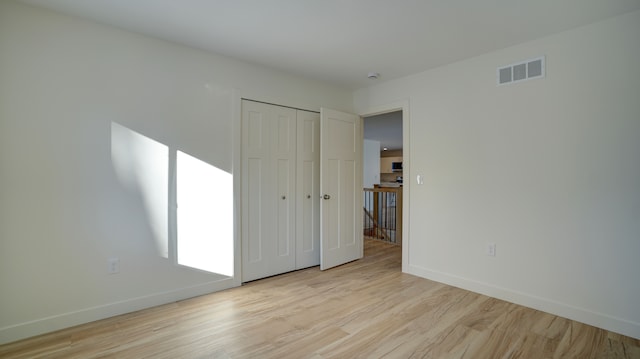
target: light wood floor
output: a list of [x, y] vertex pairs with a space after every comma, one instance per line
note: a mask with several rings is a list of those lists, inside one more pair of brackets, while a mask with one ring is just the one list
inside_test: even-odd
[[1, 358], [240, 358], [479, 358], [640, 358], [640, 341], [559, 317], [402, 273], [400, 248], [381, 242], [365, 241], [365, 259], [320, 273], [317, 267], [253, 282], [238, 288], [116, 317], [1, 346], [0, 353]]

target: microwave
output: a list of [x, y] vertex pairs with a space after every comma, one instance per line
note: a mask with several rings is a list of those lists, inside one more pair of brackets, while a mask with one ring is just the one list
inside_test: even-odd
[[403, 171], [403, 167], [402, 162], [392, 162], [391, 164], [391, 168], [392, 172], [401, 172]]

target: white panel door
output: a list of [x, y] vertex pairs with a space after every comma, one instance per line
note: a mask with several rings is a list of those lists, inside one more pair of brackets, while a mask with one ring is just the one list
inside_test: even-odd
[[295, 252], [296, 200], [296, 111], [292, 109], [278, 106], [271, 106], [275, 121], [273, 129], [274, 135], [272, 167], [277, 168], [275, 192], [270, 195], [277, 204], [276, 248], [271, 254], [276, 256], [271, 258], [268, 268], [268, 275], [263, 275], [263, 277], [295, 270], [296, 250]]
[[321, 270], [326, 269], [352, 261], [363, 257], [363, 241], [362, 220], [363, 216], [362, 201], [362, 121], [359, 116], [323, 108], [321, 112], [321, 193], [323, 197], [321, 204]]
[[296, 269], [306, 268], [320, 264], [320, 132], [320, 115], [316, 113], [298, 110], [297, 115], [297, 194], [296, 259]]
[[295, 269], [295, 195], [296, 111], [291, 109], [249, 101], [242, 101], [242, 169], [243, 173], [242, 186], [242, 281], [248, 281], [290, 271]]

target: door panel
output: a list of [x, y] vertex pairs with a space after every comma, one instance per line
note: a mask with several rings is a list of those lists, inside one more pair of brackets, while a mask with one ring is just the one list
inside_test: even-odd
[[277, 246], [277, 256], [281, 257], [290, 255], [291, 237], [293, 234], [291, 230], [292, 222], [290, 218], [293, 214], [293, 210], [290, 208], [292, 201], [290, 197], [292, 194], [290, 187], [290, 176], [291, 172], [289, 164], [289, 160], [281, 159], [278, 162], [278, 189], [277, 194], [281, 195], [276, 199], [278, 204], [277, 219], [278, 217]]
[[297, 157], [297, 205], [296, 212], [297, 216], [296, 239], [296, 268], [300, 269], [320, 264], [320, 180], [319, 176], [320, 170], [320, 114], [304, 111], [297, 111]]
[[295, 126], [295, 116], [291, 118], [291, 109], [284, 108], [281, 110], [285, 110], [290, 113], [281, 113], [277, 114], [277, 139], [276, 141], [277, 147], [276, 147], [279, 154], [283, 154], [288, 157], [290, 155], [294, 154], [292, 151], [292, 146], [295, 146], [294, 138]]
[[243, 179], [244, 192], [243, 201], [243, 210], [246, 214], [244, 223], [243, 250], [243, 266], [250, 264], [258, 265], [264, 260], [263, 246], [264, 234], [271, 232], [273, 218], [272, 213], [265, 211], [265, 207], [268, 194], [264, 192], [265, 184], [271, 181], [265, 174], [265, 167], [269, 166], [268, 159], [263, 154], [268, 151], [267, 146], [269, 142], [269, 132], [265, 130], [265, 125], [268, 129], [267, 116], [258, 108], [247, 107], [242, 117], [247, 119], [243, 128], [243, 139], [245, 143], [245, 148], [243, 162], [243, 171], [246, 175]]
[[290, 271], [295, 269], [295, 246], [293, 242], [295, 234], [295, 186], [296, 134], [296, 111], [292, 109], [248, 101], [242, 101], [242, 139], [243, 143], [242, 164], [242, 196], [242, 252], [243, 264], [242, 281], [248, 281]]
[[322, 202], [322, 210], [324, 215], [322, 223], [324, 231], [322, 239], [327, 247], [323, 249], [336, 250], [340, 248], [340, 219], [341, 215], [340, 196], [338, 195], [340, 191], [340, 177], [341, 179], [340, 162], [338, 159], [326, 159], [327, 166], [322, 169], [326, 168], [327, 172], [323, 172], [325, 180], [322, 184], [324, 189], [323, 193], [333, 195], [333, 200], [329, 199]]
[[263, 113], [256, 111], [248, 111], [246, 116], [248, 117], [247, 124], [247, 137], [245, 142], [247, 149], [251, 152], [256, 151], [260, 151], [264, 150], [264, 143], [263, 138], [265, 134], [262, 129], [263, 125]]
[[362, 122], [359, 116], [323, 108], [321, 114], [321, 192], [325, 198], [321, 201], [321, 270], [326, 269], [358, 259], [363, 257], [362, 216]]
[[[357, 236], [362, 239], [362, 235], [358, 236], [355, 231], [356, 213], [355, 202], [357, 193], [362, 193], [362, 184], [356, 188], [356, 161], [346, 160], [342, 162], [341, 179], [341, 189], [340, 203], [341, 215], [340, 217], [341, 223], [340, 227], [341, 231], [340, 236], [343, 240], [345, 245], [350, 246], [356, 245]], [[362, 217], [362, 208], [357, 213], [361, 219]], [[363, 233], [361, 230], [359, 233]]]
[[314, 203], [318, 203], [317, 198], [312, 198], [313, 189], [314, 185], [317, 185], [318, 181], [313, 178], [316, 173], [313, 161], [302, 161], [302, 187], [301, 206], [299, 206], [299, 213], [302, 218], [300, 225], [302, 230], [302, 234], [299, 238], [301, 253], [305, 253], [315, 250], [313, 249], [320, 250], [314, 240], [319, 238], [318, 236], [314, 236], [313, 230], [318, 224], [318, 220], [315, 219], [315, 215], [319, 213], [315, 208]]
[[263, 163], [262, 159], [251, 158], [246, 161], [248, 161], [247, 169], [248, 190], [246, 198], [247, 207], [244, 209], [249, 213], [246, 217], [247, 230], [247, 240], [244, 247], [248, 253], [247, 257], [249, 263], [254, 263], [262, 260], [262, 243], [263, 241], [262, 234], [269, 230], [263, 227], [263, 223], [268, 222], [263, 220], [262, 214], [266, 214], [263, 210], [262, 204], [263, 200], [262, 188], [261, 183], [263, 179], [262, 174], [262, 167]]
[[296, 174], [294, 170], [296, 158], [296, 110], [279, 106], [269, 105], [273, 120], [272, 126], [275, 130], [272, 151], [275, 162], [273, 166], [275, 183], [272, 189], [271, 199], [273, 203], [272, 211], [277, 211], [276, 221], [277, 225], [275, 242], [272, 242], [271, 255], [267, 272], [263, 277], [295, 270], [296, 259], [295, 246], [295, 200], [295, 186]]

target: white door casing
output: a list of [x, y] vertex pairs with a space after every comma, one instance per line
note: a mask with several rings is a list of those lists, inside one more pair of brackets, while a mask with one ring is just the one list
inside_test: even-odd
[[320, 246], [321, 258], [320, 270], [325, 270], [363, 257], [362, 212], [362, 137], [362, 120], [359, 116], [329, 109], [321, 108], [321, 145], [320, 149], [321, 157], [320, 163], [321, 179], [320, 183], [322, 199], [321, 204], [321, 242]]

